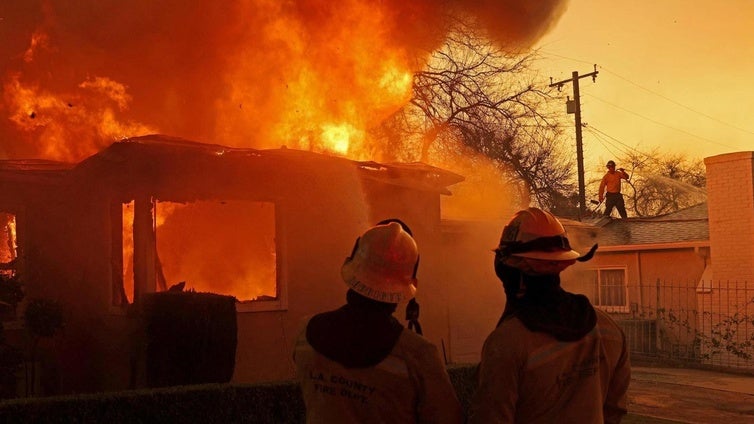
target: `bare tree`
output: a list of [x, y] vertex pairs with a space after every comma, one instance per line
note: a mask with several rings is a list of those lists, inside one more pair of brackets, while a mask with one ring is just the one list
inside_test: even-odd
[[564, 210], [574, 207], [571, 194], [576, 189], [573, 180], [573, 160], [558, 143], [560, 132], [557, 120], [550, 110], [549, 104], [553, 99], [546, 85], [537, 86], [534, 82], [531, 66], [536, 58], [536, 53], [520, 54], [507, 53], [496, 47], [469, 25], [461, 23], [448, 39], [444, 47], [434, 53], [426, 69], [415, 74], [411, 103], [381, 128], [389, 143], [398, 144], [405, 138], [399, 131], [422, 135], [414, 138], [414, 149], [419, 151], [419, 160], [427, 161], [431, 151], [445, 150], [448, 155], [459, 154], [448, 141], [455, 140], [494, 161], [510, 184], [517, 187], [521, 198], [534, 199], [541, 207]]

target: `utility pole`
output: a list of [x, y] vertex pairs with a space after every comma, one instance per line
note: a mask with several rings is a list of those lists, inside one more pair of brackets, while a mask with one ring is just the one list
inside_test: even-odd
[[579, 79], [587, 77], [592, 77], [594, 83], [598, 72], [594, 64], [594, 71], [580, 76], [577, 70], [572, 72], [572, 78], [553, 83], [552, 76], [550, 79], [551, 83], [548, 87], [557, 87], [560, 92], [563, 85], [572, 82], [574, 99], [567, 98], [567, 114], [574, 113], [575, 117], [576, 142], [577, 154], [579, 194], [579, 221], [586, 213], [585, 184], [582, 139], [582, 129], [579, 84]]

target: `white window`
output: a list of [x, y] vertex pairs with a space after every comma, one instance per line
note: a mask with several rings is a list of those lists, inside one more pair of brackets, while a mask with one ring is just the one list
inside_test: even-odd
[[609, 312], [628, 312], [627, 284], [626, 283], [626, 270], [623, 268], [602, 268], [589, 270], [586, 274], [588, 279], [585, 295], [589, 298], [593, 305]]
[[[276, 208], [273, 202], [240, 201], [200, 201], [185, 203], [156, 201], [152, 214], [154, 237], [154, 287], [148, 287], [147, 291], [164, 291], [178, 285], [182, 285], [184, 291], [208, 292], [235, 297], [238, 301], [237, 308], [238, 312], [251, 311], [278, 310], [287, 308], [287, 295], [279, 269], [279, 245], [277, 234]], [[134, 242], [133, 229], [134, 203], [129, 203], [122, 206], [122, 267], [122, 295], [113, 297], [115, 305], [125, 297], [127, 302], [133, 302], [135, 290], [133, 260]]]

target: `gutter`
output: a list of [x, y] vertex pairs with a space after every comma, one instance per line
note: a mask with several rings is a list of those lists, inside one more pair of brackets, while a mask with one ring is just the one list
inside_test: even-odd
[[628, 245], [620, 245], [600, 246], [597, 252], [628, 252], [656, 250], [667, 250], [689, 248], [709, 247], [710, 243], [709, 240], [703, 240], [701, 241], [673, 242], [667, 243], [634, 244]]

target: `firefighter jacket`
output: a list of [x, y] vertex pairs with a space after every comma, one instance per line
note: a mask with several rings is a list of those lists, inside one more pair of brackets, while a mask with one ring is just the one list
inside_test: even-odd
[[546, 331], [533, 331], [515, 314], [505, 318], [485, 341], [479, 371], [479, 385], [471, 404], [469, 422], [489, 424], [500, 423], [618, 423], [626, 412], [626, 398], [630, 377], [630, 368], [625, 336], [621, 328], [604, 312], [596, 310], [596, 325], [583, 336], [575, 341], [561, 341]]
[[[359, 345], [368, 344], [369, 333], [361, 340], [349, 339], [338, 341], [338, 320], [330, 318], [344, 315], [343, 311], [347, 306], [324, 316], [321, 334], [310, 322], [323, 316], [316, 316], [304, 326], [304, 330], [297, 338], [294, 353], [297, 375], [306, 407], [307, 423], [325, 423], [329, 424], [350, 423], [461, 423], [463, 419], [461, 408], [443, 362], [435, 345], [424, 338], [404, 328], [394, 318], [388, 317], [398, 325], [395, 338], [389, 345], [366, 350], [384, 352], [375, 364], [366, 366], [358, 357]], [[340, 345], [342, 351], [352, 349], [351, 353], [341, 354], [342, 360], [335, 360], [338, 354], [332, 345]], [[328, 357], [321, 353], [329, 351]], [[346, 359], [349, 355], [357, 359]]]

